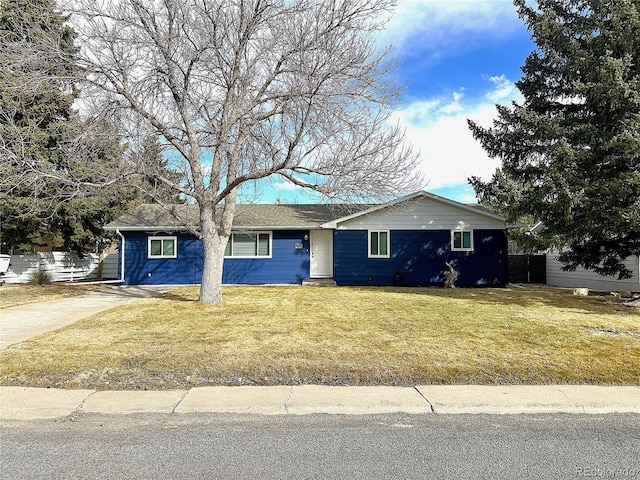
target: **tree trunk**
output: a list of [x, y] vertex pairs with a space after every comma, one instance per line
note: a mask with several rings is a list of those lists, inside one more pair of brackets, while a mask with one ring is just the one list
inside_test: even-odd
[[222, 299], [222, 279], [224, 256], [225, 249], [229, 236], [228, 232], [222, 234], [215, 223], [213, 214], [214, 206], [201, 206], [201, 232], [204, 257], [199, 299], [200, 302], [213, 304], [220, 303]]
[[222, 278], [224, 254], [224, 246], [220, 247], [216, 244], [220, 244], [219, 237], [213, 238], [208, 238], [204, 235], [202, 240], [204, 253], [204, 259], [201, 284], [200, 289], [199, 301], [205, 303], [220, 303], [222, 299]]

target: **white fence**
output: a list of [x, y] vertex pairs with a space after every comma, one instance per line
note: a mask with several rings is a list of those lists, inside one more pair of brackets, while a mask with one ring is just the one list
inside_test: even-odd
[[[91, 254], [81, 257], [74, 253], [60, 252], [48, 252], [29, 255], [12, 255], [9, 270], [1, 278], [7, 283], [25, 283], [29, 282], [34, 271], [40, 269], [50, 273], [53, 281], [72, 281], [97, 279], [99, 263], [99, 255]], [[103, 260], [102, 279], [118, 279], [118, 254], [106, 254]]]

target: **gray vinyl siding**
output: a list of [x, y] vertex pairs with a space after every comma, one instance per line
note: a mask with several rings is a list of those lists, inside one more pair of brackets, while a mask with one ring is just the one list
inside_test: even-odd
[[505, 222], [473, 211], [473, 208], [458, 208], [453, 205], [428, 198], [418, 197], [408, 202], [382, 209], [341, 222], [337, 225], [337, 229], [362, 230], [478, 230], [505, 229]]
[[571, 288], [588, 288], [593, 290], [606, 291], [623, 291], [640, 292], [640, 261], [638, 257], [633, 257], [626, 260], [625, 264], [633, 273], [631, 279], [617, 280], [617, 276], [602, 276], [582, 268], [577, 268], [574, 272], [562, 270], [562, 263], [557, 260], [557, 253], [549, 252], [546, 258], [546, 276], [548, 285]]

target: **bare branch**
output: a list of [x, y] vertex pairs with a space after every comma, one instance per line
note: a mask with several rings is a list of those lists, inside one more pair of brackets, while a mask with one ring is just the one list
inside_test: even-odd
[[[90, 105], [104, 114], [116, 115], [122, 135], [131, 148], [140, 143], [140, 135], [156, 135], [180, 180], [170, 178], [145, 164], [143, 157], [129, 156], [131, 167], [142, 175], [156, 175], [157, 182], [175, 188], [200, 205], [200, 226], [205, 248], [205, 263], [213, 244], [223, 247], [229, 234], [237, 195], [242, 186], [275, 174], [332, 198], [372, 201], [422, 186], [415, 172], [416, 155], [403, 142], [404, 132], [388, 123], [400, 90], [385, 77], [391, 64], [385, 52], [377, 52], [370, 34], [385, 24], [395, 4], [392, 0], [297, 0], [287, 1], [245, 0], [65, 0], [65, 10], [70, 12], [79, 36], [81, 65], [87, 73]], [[223, 214], [213, 219], [216, 206]]]

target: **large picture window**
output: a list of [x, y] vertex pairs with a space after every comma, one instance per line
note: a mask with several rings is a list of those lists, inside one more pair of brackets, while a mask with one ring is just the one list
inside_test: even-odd
[[389, 231], [369, 231], [369, 258], [389, 258], [390, 254], [390, 236]]
[[165, 237], [148, 237], [148, 258], [177, 258], [177, 237], [173, 236], [169, 236]]
[[225, 250], [225, 257], [239, 257], [243, 258], [258, 257], [271, 257], [271, 246], [272, 236], [270, 232], [250, 232], [246, 233], [233, 233], [230, 237]]
[[473, 251], [473, 231], [452, 231], [451, 242], [451, 251]]

